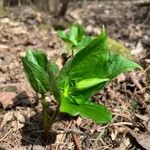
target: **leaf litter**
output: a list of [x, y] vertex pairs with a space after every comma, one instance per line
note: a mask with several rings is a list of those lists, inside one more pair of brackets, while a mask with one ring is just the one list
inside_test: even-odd
[[[40, 48], [44, 49], [48, 56], [55, 59], [60, 58], [60, 56], [63, 44], [57, 37], [57, 33], [52, 27], [42, 30], [38, 27], [39, 23], [45, 23], [45, 20], [53, 20], [53, 19], [39, 12], [33, 11], [25, 11], [25, 15], [16, 20], [16, 15], [11, 15], [0, 19], [0, 29], [1, 33], [0, 44], [2, 52], [0, 56], [0, 91], [5, 93], [6, 100], [4, 105], [1, 101], [5, 100], [0, 95], [0, 103], [5, 106], [10, 105], [6, 110], [0, 109], [0, 146], [6, 149], [67, 149], [116, 149], [120, 150], [131, 149], [149, 149], [148, 140], [149, 142], [149, 121], [150, 90], [149, 65], [149, 54], [148, 37], [150, 36], [149, 31], [149, 23], [147, 18], [148, 14], [142, 17], [143, 14], [149, 13], [146, 8], [140, 8], [132, 7], [128, 5], [123, 7], [119, 5], [116, 6], [107, 4], [107, 7], [100, 3], [96, 4], [90, 3], [83, 6], [83, 8], [74, 8], [72, 5], [69, 9], [65, 19], [69, 22], [81, 22], [87, 29], [88, 34], [97, 34], [100, 26], [105, 25], [107, 26], [109, 34], [114, 38], [118, 39], [134, 52], [134, 56], [139, 63], [141, 63], [143, 70], [130, 73], [120, 76], [103, 91], [93, 97], [96, 102], [105, 104], [112, 112], [114, 117], [111, 123], [103, 126], [95, 124], [92, 121], [79, 118], [74, 118], [74, 121], [64, 115], [58, 116], [65, 119], [61, 121], [57, 120], [53, 127], [56, 134], [52, 138], [47, 145], [41, 138], [41, 134], [43, 131], [41, 130], [39, 121], [41, 108], [40, 104], [36, 105], [37, 101], [34, 97], [34, 93], [27, 91], [31, 91], [30, 86], [25, 84], [25, 77], [22, 70], [20, 60], [20, 54], [27, 48]], [[11, 104], [11, 96], [8, 92], [13, 93], [12, 97], [15, 97], [18, 93], [23, 91], [27, 92], [26, 96], [21, 95], [19, 99], [23, 103]], [[49, 97], [52, 103], [49, 107], [54, 110], [56, 105], [52, 97]], [[29, 97], [32, 99], [28, 104], [24, 106], [25, 100], [23, 100]], [[62, 59], [58, 59], [59, 64], [61, 64]], [[20, 87], [20, 82], [22, 85], [22, 90]], [[123, 13], [127, 11], [128, 9], [128, 13]]]

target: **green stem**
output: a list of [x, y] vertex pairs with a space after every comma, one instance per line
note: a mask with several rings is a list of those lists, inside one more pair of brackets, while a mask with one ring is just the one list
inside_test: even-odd
[[42, 95], [42, 120], [43, 128], [45, 131], [45, 136], [47, 134], [47, 130], [48, 120], [48, 114], [47, 109], [48, 105], [45, 98], [45, 95]]
[[57, 117], [59, 113], [59, 105], [56, 110], [53, 114], [50, 119], [49, 126], [49, 130], [50, 130]]
[[54, 113], [51, 118], [49, 117], [48, 112], [48, 104], [45, 98], [45, 95], [42, 95], [42, 120], [44, 132], [44, 137], [47, 139], [49, 132], [55, 120], [59, 113], [59, 106], [57, 109]]
[[72, 48], [71, 54], [71, 58], [73, 58], [74, 54], [74, 49]]

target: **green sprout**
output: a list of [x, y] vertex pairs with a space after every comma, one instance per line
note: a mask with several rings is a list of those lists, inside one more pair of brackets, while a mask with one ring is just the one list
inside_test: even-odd
[[[112, 118], [111, 112], [107, 109], [104, 105], [96, 103], [92, 100], [92, 96], [102, 89], [112, 80], [120, 74], [137, 68], [141, 68], [137, 63], [130, 61], [123, 57], [119, 55], [112, 52], [108, 43], [107, 31], [103, 27], [101, 34], [94, 38], [90, 38], [90, 41], [86, 42], [82, 45], [82, 41], [85, 37], [83, 35], [84, 30], [82, 28], [76, 31], [76, 27], [72, 27], [71, 31], [67, 35], [67, 39], [69, 36], [69, 40], [66, 39], [66, 41], [71, 43], [72, 47], [78, 47], [78, 51], [68, 60], [60, 71], [59, 68], [54, 62], [48, 60], [46, 54], [38, 50], [34, 51], [28, 50], [25, 57], [22, 57], [22, 61], [25, 73], [32, 87], [37, 93], [41, 94], [42, 99], [43, 113], [43, 127], [47, 136], [56, 118], [59, 113], [66, 113], [72, 116], [76, 116], [78, 115], [84, 118], [90, 119], [97, 123], [104, 124], [110, 122]], [[48, 106], [45, 96], [50, 91], [54, 96], [58, 104], [58, 107], [55, 113], [50, 117], [47, 112]], [[62, 32], [61, 34], [63, 35], [65, 40], [65, 34]], [[79, 45], [77, 43], [81, 43]], [[79, 46], [81, 44], [81, 47]]]
[[73, 24], [69, 30], [68, 32], [62, 31], [58, 31], [59, 36], [62, 40], [68, 44], [67, 53], [73, 55], [77, 52], [82, 49], [91, 41], [93, 37], [87, 36], [85, 33], [85, 32], [84, 28], [80, 25], [76, 24]]

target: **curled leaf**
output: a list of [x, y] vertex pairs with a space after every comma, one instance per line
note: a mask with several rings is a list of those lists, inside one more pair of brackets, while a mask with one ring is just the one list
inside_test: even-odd
[[[44, 70], [48, 67], [47, 66], [46, 62], [47, 58], [45, 60], [45, 55], [42, 54], [44, 53], [38, 52], [34, 52], [28, 51], [26, 55], [26, 56], [21, 58], [23, 64], [24, 70], [28, 79], [30, 84], [35, 91], [41, 94], [43, 94], [49, 91], [50, 89], [50, 81], [49, 76], [46, 70]], [[41, 60], [38, 60], [38, 58], [41, 58]]]
[[108, 78], [103, 79], [97, 78], [87, 78], [89, 79], [84, 79], [76, 83], [76, 89], [79, 90], [84, 90], [97, 85], [101, 83], [105, 82], [109, 80]]

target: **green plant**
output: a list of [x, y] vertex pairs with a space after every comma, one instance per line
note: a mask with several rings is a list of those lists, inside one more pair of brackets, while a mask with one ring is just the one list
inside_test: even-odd
[[68, 45], [67, 49], [67, 53], [70, 54], [74, 55], [77, 52], [85, 47], [93, 38], [94, 37], [87, 36], [85, 33], [85, 31], [83, 27], [77, 24], [73, 24], [70, 28], [68, 32], [62, 31], [58, 31], [58, 33], [61, 39], [62, 39], [68, 44], [67, 47]]
[[[48, 60], [45, 54], [41, 51], [32, 51], [28, 50], [25, 57], [22, 57], [22, 61], [26, 74], [31, 85], [35, 91], [42, 95], [43, 117], [43, 125], [46, 132], [47, 133], [54, 121], [58, 113], [67, 113], [73, 116], [79, 115], [84, 118], [88, 118], [93, 120], [94, 122], [103, 124], [108, 122], [111, 120], [112, 116], [110, 112], [106, 107], [101, 104], [96, 103], [90, 98], [95, 94], [111, 81], [115, 77], [124, 72], [129, 71], [136, 68], [141, 68], [138, 64], [128, 60], [117, 54], [112, 53], [109, 48], [107, 34], [103, 27], [101, 34], [94, 38], [84, 45], [80, 46], [83, 47], [78, 51], [71, 57], [60, 71], [58, 67], [55, 63]], [[58, 108], [50, 119], [47, 112], [48, 107], [47, 103], [45, 99], [45, 94], [50, 91], [53, 95], [58, 103]], [[72, 39], [76, 39], [74, 34], [72, 32]], [[78, 39], [82, 38], [77, 38]]]
[[[68, 31], [58, 31], [58, 34], [61, 39], [66, 43], [66, 45], [65, 49], [68, 55], [74, 54], [78, 52], [80, 50], [84, 48], [91, 40], [95, 38], [94, 36], [88, 36], [85, 31], [83, 27], [81, 25], [77, 24], [73, 24]], [[129, 50], [121, 43], [113, 39], [108, 37], [107, 40], [108, 45], [109, 49], [114, 52], [119, 54], [127, 58], [131, 58], [131, 56]]]

